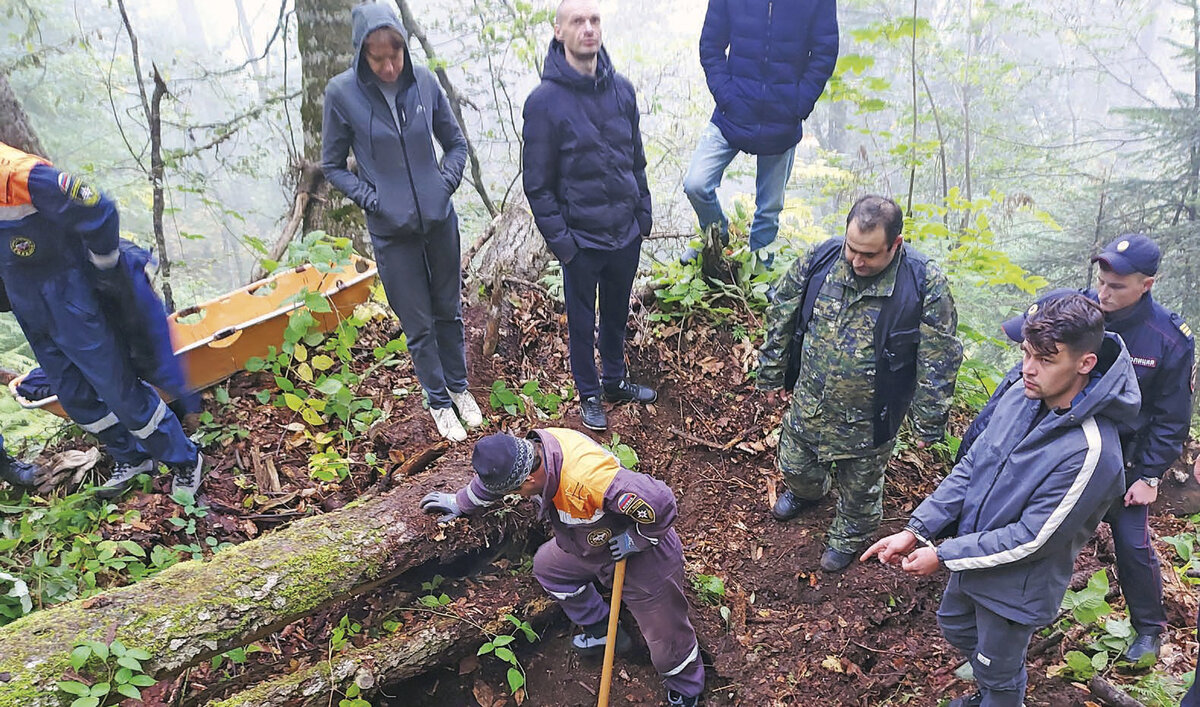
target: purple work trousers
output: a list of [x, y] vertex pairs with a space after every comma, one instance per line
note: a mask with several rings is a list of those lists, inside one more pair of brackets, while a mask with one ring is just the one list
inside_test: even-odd
[[[704, 672], [695, 633], [688, 617], [688, 604], [683, 588], [684, 573], [680, 541], [674, 530], [670, 530], [657, 545], [628, 557], [623, 592], [623, 603], [629, 607], [649, 648], [653, 665], [663, 678], [666, 688], [688, 696], [698, 695], [703, 691]], [[566, 552], [552, 539], [541, 546], [534, 557], [533, 575], [575, 624], [584, 626], [607, 620], [609, 609], [592, 582], [597, 579], [605, 586], [612, 586], [615, 563], [606, 552], [585, 558]]]

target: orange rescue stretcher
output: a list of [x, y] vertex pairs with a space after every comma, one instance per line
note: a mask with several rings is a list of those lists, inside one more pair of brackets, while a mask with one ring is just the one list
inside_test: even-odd
[[[190, 390], [198, 391], [222, 381], [243, 369], [250, 358], [267, 356], [269, 348], [281, 346], [290, 314], [307, 306], [297, 294], [307, 291], [322, 293], [331, 303], [331, 312], [312, 313], [323, 333], [331, 331], [358, 306], [370, 298], [370, 289], [377, 275], [375, 262], [353, 255], [352, 263], [325, 273], [311, 263], [291, 268], [204, 303], [177, 311], [167, 317], [175, 355], [180, 358]], [[23, 408], [43, 410], [67, 418], [55, 394], [39, 400], [28, 400], [17, 391], [28, 374], [10, 380], [9, 390]]]

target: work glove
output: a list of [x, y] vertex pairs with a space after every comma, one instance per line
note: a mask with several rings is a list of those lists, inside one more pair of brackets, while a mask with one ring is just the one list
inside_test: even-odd
[[431, 492], [422, 498], [420, 506], [425, 513], [443, 513], [436, 519], [440, 523], [447, 523], [452, 521], [463, 514], [457, 502], [455, 494], [439, 492]]
[[624, 559], [630, 555], [644, 550], [652, 544], [650, 540], [637, 533], [632, 533], [628, 530], [621, 534], [613, 537], [608, 542], [612, 558], [618, 561]]

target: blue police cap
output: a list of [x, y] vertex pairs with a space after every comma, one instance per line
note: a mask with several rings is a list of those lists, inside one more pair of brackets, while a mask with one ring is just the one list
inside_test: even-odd
[[487, 436], [480, 439], [473, 448], [471, 463], [483, 486], [490, 491], [497, 494], [505, 494], [517, 490], [532, 471], [536, 463], [536, 455], [532, 441], [501, 433]]
[[1122, 276], [1137, 272], [1150, 276], [1156, 275], [1161, 259], [1161, 252], [1156, 243], [1144, 234], [1128, 234], [1120, 237], [1110, 243], [1098, 254], [1092, 258], [1092, 262], [1102, 262], [1115, 273]]
[[1049, 302], [1053, 301], [1072, 294], [1080, 294], [1079, 290], [1068, 288], [1057, 288], [1044, 294], [1033, 304], [1020, 314], [1005, 321], [1001, 325], [1004, 332], [1012, 342], [1020, 343], [1024, 341], [1023, 334], [1023, 326], [1027, 317], [1033, 314]]

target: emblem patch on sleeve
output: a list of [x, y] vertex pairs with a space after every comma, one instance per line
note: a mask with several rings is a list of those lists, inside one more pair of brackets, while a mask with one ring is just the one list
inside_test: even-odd
[[100, 196], [99, 192], [77, 178], [61, 172], [58, 177], [58, 185], [63, 194], [73, 202], [86, 207], [94, 206], [98, 203]]
[[20, 257], [30, 257], [36, 252], [36, 243], [28, 237], [18, 235], [11, 238], [9, 244], [11, 252]]
[[594, 547], [601, 547], [607, 544], [612, 535], [611, 529], [607, 528], [599, 528], [589, 532], [586, 537], [588, 543]]
[[637, 495], [633, 493], [624, 493], [618, 497], [616, 504], [618, 509], [622, 513], [628, 513], [628, 509], [638, 500], [639, 500]]
[[645, 500], [638, 498], [633, 502], [625, 513], [638, 523], [645, 524], [655, 523], [656, 517], [653, 509]]

